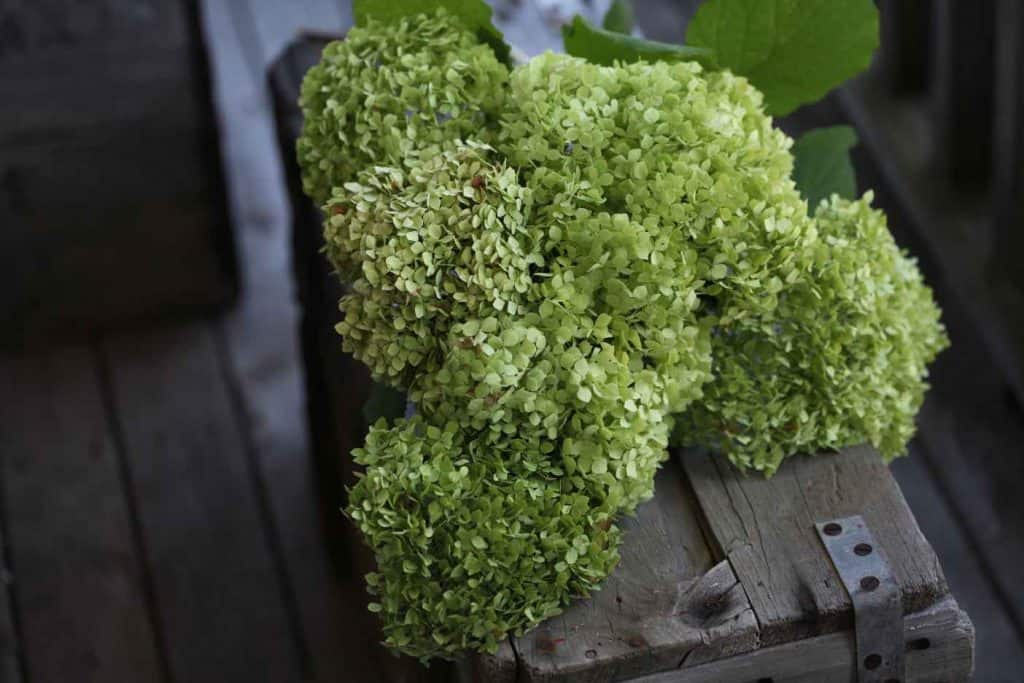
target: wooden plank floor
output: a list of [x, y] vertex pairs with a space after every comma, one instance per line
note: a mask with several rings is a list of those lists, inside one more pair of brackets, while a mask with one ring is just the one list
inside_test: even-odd
[[[308, 452], [287, 244], [290, 218], [263, 71], [299, 28], [342, 29], [350, 19], [346, 8], [333, 0], [203, 0], [201, 8], [210, 46], [232, 209], [241, 257], [243, 294], [239, 308], [224, 317], [119, 334], [38, 354], [0, 358], [0, 672], [0, 683], [103, 682], [378, 681], [389, 660], [374, 642], [372, 623], [364, 611], [360, 578], [342, 576], [334, 566]], [[1020, 623], [992, 578], [991, 563], [977, 548], [1014, 528], [999, 512], [1020, 503], [995, 497], [984, 508], [1000, 534], [984, 536], [965, 505], [952, 503], [944, 476], [970, 472], [971, 453], [922, 438], [913, 455], [893, 468], [924, 532], [936, 548], [955, 594], [970, 614], [978, 631], [977, 681], [1018, 681], [1024, 668]], [[928, 408], [939, 423], [949, 403]], [[983, 493], [995, 482], [981, 482], [976, 489]], [[1015, 482], [1003, 481], [1001, 497]]]
[[266, 0], [205, 0], [201, 4], [222, 131], [222, 142], [242, 270], [242, 305], [225, 317], [108, 336], [92, 343], [37, 355], [0, 358], [0, 503], [4, 591], [0, 591], [0, 681], [317, 681], [372, 680], [384, 653], [374, 644], [359, 579], [340, 575], [330, 561], [307, 449], [287, 246], [290, 219], [264, 80], [264, 68], [300, 27], [343, 28], [348, 13], [333, 0], [304, 0], [287, 5]]

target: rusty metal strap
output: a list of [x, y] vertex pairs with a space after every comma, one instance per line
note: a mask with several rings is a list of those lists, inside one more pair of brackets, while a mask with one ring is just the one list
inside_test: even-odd
[[884, 552], [878, 545], [862, 517], [857, 515], [815, 524], [817, 532], [851, 599], [854, 614], [859, 683], [904, 683], [904, 630], [900, 590]]

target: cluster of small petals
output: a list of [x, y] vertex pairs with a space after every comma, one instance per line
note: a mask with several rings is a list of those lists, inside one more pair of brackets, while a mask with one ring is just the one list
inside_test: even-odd
[[618, 561], [619, 530], [612, 524], [613, 510], [596, 508], [585, 494], [565, 491], [556, 475], [528, 471], [526, 463], [509, 460], [452, 425], [440, 429], [417, 417], [386, 427], [383, 422], [370, 430], [365, 448], [354, 452], [358, 462], [366, 467], [364, 478], [350, 493], [349, 512], [376, 553], [377, 571], [368, 576], [369, 590], [376, 598], [370, 609], [380, 612], [387, 643], [407, 654], [423, 658], [473, 649], [495, 650], [508, 633], [519, 633], [560, 611], [569, 600], [596, 588]]
[[513, 315], [522, 308], [532, 283], [530, 272], [543, 264], [537, 243], [526, 227], [531, 203], [529, 191], [518, 183], [516, 172], [494, 161], [494, 152], [484, 144], [453, 142], [445, 150], [406, 155], [402, 167], [371, 167], [335, 190], [326, 205], [325, 240], [327, 255], [351, 289], [341, 303], [343, 319], [338, 326], [346, 349], [369, 366], [376, 378], [403, 388], [437, 362], [439, 340], [445, 338], [452, 323], [505, 312]]
[[812, 248], [798, 255], [810, 275], [780, 292], [777, 307], [771, 316], [751, 316], [722, 328], [714, 338], [715, 380], [705, 387], [705, 400], [695, 403], [679, 422], [682, 440], [712, 446], [728, 454], [737, 466], [773, 473], [789, 454], [832, 450], [864, 442], [872, 443], [887, 459], [902, 454], [914, 431], [914, 420], [927, 388], [927, 366], [948, 343], [931, 291], [924, 283], [915, 262], [895, 245], [882, 212], [871, 208], [871, 193], [856, 202], [835, 198], [821, 203], [815, 214], [818, 238]]
[[[683, 284], [700, 280], [699, 294], [706, 303], [700, 313], [712, 313], [725, 320], [771, 310], [784, 283], [804, 277], [797, 255], [815, 241], [815, 229], [792, 179], [791, 140], [762, 112], [762, 95], [744, 79], [727, 72], [706, 72], [696, 63], [642, 63], [604, 67], [549, 52], [512, 73], [509, 109], [503, 118], [499, 145], [513, 163], [535, 171], [530, 181], [539, 205], [552, 196], [553, 221], [562, 221], [566, 199], [612, 214], [627, 215], [653, 238], [640, 243], [652, 256], [639, 260], [663, 273], [675, 270]], [[658, 263], [665, 259], [676, 259], [679, 263]]]
[[301, 88], [300, 103], [304, 116], [303, 134], [298, 142], [298, 156], [303, 172], [303, 188], [319, 205], [327, 201], [333, 189], [345, 185], [359, 172], [374, 165], [399, 165], [406, 154], [463, 138], [484, 138], [503, 108], [509, 69], [498, 61], [490, 47], [481, 44], [451, 16], [441, 12], [437, 16], [410, 18], [394, 24], [376, 24], [351, 29], [345, 39], [327, 45], [318, 64], [308, 71]]
[[406, 391], [418, 410], [415, 418], [375, 424], [356, 458], [366, 471], [351, 492], [348, 510], [375, 554], [379, 570], [369, 578], [389, 646], [418, 657], [454, 657], [468, 649], [494, 650], [507, 633], [520, 633], [562, 610], [569, 600], [596, 587], [618, 561], [615, 519], [652, 495], [655, 472], [667, 453], [670, 438], [717, 448], [739, 466], [771, 473], [787, 455], [870, 441], [890, 457], [905, 448], [925, 388], [926, 366], [946, 342], [934, 303], [913, 261], [898, 250], [871, 200], [824, 202], [812, 218], [792, 179], [791, 142], [762, 111], [762, 95], [743, 78], [690, 63], [642, 63], [605, 67], [550, 52], [510, 71], [454, 19], [443, 12], [388, 26], [371, 25], [328, 47], [303, 84], [304, 134], [298, 145], [306, 190], [325, 210], [326, 253], [347, 286], [338, 327], [345, 348], [369, 366], [375, 378]]

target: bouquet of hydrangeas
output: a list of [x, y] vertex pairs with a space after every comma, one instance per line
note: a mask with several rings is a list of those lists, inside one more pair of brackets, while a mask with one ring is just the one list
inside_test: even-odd
[[514, 67], [483, 3], [465, 0], [356, 2], [357, 28], [327, 48], [302, 85], [305, 130], [298, 144], [306, 192], [324, 209], [326, 253], [349, 289], [340, 304], [343, 347], [368, 365], [377, 381], [404, 393], [416, 407], [415, 418], [379, 419], [354, 457], [366, 470], [350, 493], [348, 512], [375, 553], [378, 571], [367, 578], [390, 646], [423, 659], [495, 647], [506, 634], [523, 632], [598, 586], [617, 562], [618, 518], [652, 495], [654, 475], [671, 441], [713, 447], [738, 466], [772, 474], [786, 456], [870, 442], [888, 458], [903, 453], [925, 390], [926, 366], [947, 343], [937, 308], [913, 260], [897, 248], [869, 193], [858, 199], [811, 172], [820, 155], [846, 155], [846, 130], [826, 130], [807, 136], [795, 183], [793, 143], [769, 117], [816, 98], [866, 64], [877, 39], [877, 19], [869, 1], [845, 3], [836, 28], [845, 32], [824, 72], [777, 78], [802, 47], [780, 38], [760, 61], [723, 43], [736, 2], [711, 0], [689, 28], [690, 47], [651, 43], [576, 21], [565, 30], [568, 55], [545, 54]]

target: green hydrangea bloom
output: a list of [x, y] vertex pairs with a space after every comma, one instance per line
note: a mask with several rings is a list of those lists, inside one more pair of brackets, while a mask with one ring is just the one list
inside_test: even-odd
[[379, 571], [368, 576], [370, 591], [377, 597], [370, 609], [381, 613], [387, 645], [416, 657], [455, 656], [468, 649], [494, 651], [509, 632], [519, 634], [560, 611], [569, 600], [595, 589], [618, 561], [619, 532], [612, 522], [613, 512], [579, 493], [565, 490], [558, 476], [545, 470], [546, 457], [533, 461], [533, 472], [524, 463], [502, 457], [453, 426], [442, 430], [416, 418], [387, 427], [382, 421], [369, 432], [365, 447], [352, 453], [367, 470], [350, 493], [349, 513], [374, 551]]
[[319, 63], [308, 71], [301, 88], [300, 104], [305, 122], [297, 147], [305, 192], [321, 205], [328, 200], [333, 190], [354, 179], [356, 174], [375, 165], [399, 165], [406, 153], [465, 138], [486, 139], [503, 107], [509, 70], [496, 58], [492, 48], [483, 44], [453, 16], [441, 10], [431, 16], [421, 15], [388, 25], [370, 20], [366, 26], [351, 28], [344, 41], [335, 41], [326, 47]]
[[325, 208], [326, 253], [350, 289], [341, 302], [343, 345], [369, 366], [376, 378], [408, 392], [420, 412], [416, 419], [376, 424], [356, 458], [365, 468], [347, 507], [377, 557], [378, 571], [369, 578], [390, 646], [417, 657], [456, 656], [464, 649], [493, 649], [505, 634], [529, 628], [597, 585], [615, 564], [618, 535], [612, 521], [649, 497], [674, 424], [680, 440], [715, 447], [741, 466], [772, 473], [786, 455], [871, 441], [890, 458], [904, 448], [925, 388], [926, 365], [946, 343], [936, 307], [913, 262], [897, 249], [871, 200], [824, 202], [812, 219], [792, 180], [791, 142], [762, 111], [762, 96], [745, 79], [690, 63], [637, 63], [603, 68], [572, 57], [545, 54], [510, 72], [444, 11], [391, 26], [372, 25], [329, 47], [302, 87], [306, 124], [299, 148], [306, 191]]
[[779, 293], [777, 310], [770, 318], [751, 318], [719, 326], [714, 337], [715, 378], [705, 389], [705, 398], [692, 406], [679, 424], [685, 441], [717, 447], [738, 466], [773, 473], [786, 455], [829, 450], [869, 441], [888, 459], [904, 453], [927, 386], [927, 366], [948, 343], [938, 309], [913, 259], [897, 247], [888, 231], [884, 214], [872, 208], [871, 192], [855, 203], [835, 197], [822, 203], [814, 214], [819, 239], [801, 256], [808, 264], [810, 275]]
[[558, 338], [558, 330], [544, 332], [548, 322], [559, 319], [528, 312], [519, 318], [503, 316], [453, 326], [443, 366], [437, 372], [424, 375], [414, 383], [410, 395], [426, 419], [436, 424], [453, 424], [492, 451], [514, 460], [519, 452], [546, 455], [565, 478], [564, 483], [619, 511], [628, 511], [653, 494], [653, 474], [665, 457], [670, 425], [667, 380], [656, 370], [630, 366], [629, 354], [600, 339], [609, 336], [606, 315], [587, 336]]
[[521, 308], [532, 282], [530, 270], [544, 263], [531, 232], [525, 229], [531, 202], [529, 190], [519, 185], [516, 172], [495, 161], [493, 151], [481, 143], [454, 143], [442, 152], [410, 153], [399, 167], [374, 166], [360, 173], [357, 180], [336, 188], [326, 205], [325, 238], [327, 255], [352, 290], [340, 303], [344, 319], [338, 325], [346, 349], [368, 365], [376, 378], [406, 389], [410, 380], [437, 364], [438, 340], [445, 338], [451, 323], [506, 311], [513, 314]]
[[[791, 139], [774, 127], [762, 108], [762, 95], [744, 79], [727, 72], [706, 72], [698, 63], [636, 63], [609, 67], [595, 65], [573, 57], [547, 53], [514, 70], [510, 82], [511, 92], [496, 146], [527, 173], [539, 216], [547, 215], [556, 226], [565, 218], [566, 197], [609, 213], [626, 215], [632, 224], [644, 227], [654, 239], [645, 245], [651, 258], [633, 259], [629, 267], [660, 267], [655, 279], [676, 268], [676, 282], [702, 281], [698, 293], [708, 310], [727, 321], [771, 311], [784, 284], [802, 277], [798, 255], [814, 238], [805, 203], [792, 182]], [[673, 281], [653, 279], [647, 292], [668, 285]], [[656, 300], [651, 307], [657, 309], [672, 304]], [[676, 259], [676, 264], [659, 263], [655, 260]]]

